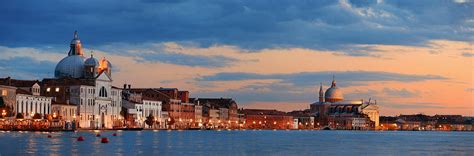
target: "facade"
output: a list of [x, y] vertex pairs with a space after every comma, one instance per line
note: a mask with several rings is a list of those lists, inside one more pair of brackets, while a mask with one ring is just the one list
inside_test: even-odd
[[[176, 88], [133, 88], [129, 87], [129, 92], [136, 94], [142, 94], [143, 99], [157, 101], [161, 101], [161, 117], [158, 119], [162, 128], [163, 128], [163, 125], [170, 126], [173, 128], [189, 128], [193, 126], [196, 120], [194, 119], [195, 117], [194, 110], [195, 112], [194, 103], [187, 103], [189, 95], [189, 91], [180, 91]], [[163, 112], [166, 112], [168, 117], [164, 117]], [[168, 121], [165, 120], [168, 119]]]
[[21, 89], [17, 89], [16, 100], [17, 108], [17, 112], [15, 113], [22, 113], [25, 118], [33, 118], [34, 115], [39, 114], [40, 114], [42, 118], [46, 116], [51, 113], [51, 106], [52, 98], [50, 97], [41, 96], [39, 95], [39, 91], [35, 91], [35, 93], [31, 93], [25, 90]]
[[237, 103], [233, 99], [229, 98], [191, 98], [188, 100], [196, 105], [202, 105], [202, 117], [205, 125], [208, 125], [208, 127], [216, 127], [235, 128], [239, 127], [239, 123], [238, 110]]
[[315, 121], [315, 118], [308, 109], [305, 110], [288, 112], [287, 114], [292, 116], [295, 122], [296, 121], [297, 121], [295, 125], [298, 125], [294, 127], [298, 129], [310, 129], [319, 128], [320, 124]]
[[245, 117], [244, 127], [252, 129], [293, 129], [294, 127], [294, 120], [292, 116], [280, 111], [274, 110], [252, 109], [241, 109], [240, 111]]
[[92, 55], [86, 59], [82, 50], [81, 42], [76, 31], [70, 45], [70, 49], [67, 56], [58, 63], [55, 69], [55, 78], [51, 79], [44, 79], [42, 82], [43, 88], [41, 91], [47, 96], [52, 96], [55, 103], [69, 103], [77, 106], [77, 114], [80, 128], [102, 129], [107, 128], [109, 129], [114, 127], [115, 123], [122, 123], [118, 120], [121, 120], [120, 114], [122, 102], [121, 101], [121, 89], [112, 86], [112, 66], [110, 62], [104, 58], [99, 61]]
[[[0, 108], [2, 112], [5, 110], [5, 117], [13, 116], [15, 115], [17, 111], [16, 100], [16, 87], [4, 85], [0, 85]], [[3, 115], [2, 116], [3, 118]]]
[[143, 100], [142, 103], [142, 115], [145, 120], [149, 115], [153, 116], [155, 121], [159, 126], [162, 129], [165, 124], [165, 119], [163, 118], [162, 109], [162, 102], [160, 101], [147, 100]]
[[366, 102], [363, 100], [344, 100], [343, 93], [341, 89], [337, 87], [335, 78], [333, 79], [331, 87], [325, 91], [324, 93], [322, 83], [319, 90], [319, 100], [316, 102], [310, 105], [310, 112], [316, 117], [317, 123], [321, 125], [321, 128], [340, 129], [374, 129], [378, 128], [379, 124], [379, 109], [376, 101], [374, 102], [370, 99]]
[[202, 105], [196, 104], [194, 106], [195, 111], [194, 109], [194, 118], [195, 122], [193, 126], [194, 127], [203, 127], [203, 121], [204, 123], [203, 116], [203, 109]]
[[8, 77], [6, 78], [0, 79], [0, 84], [2, 84], [1, 88], [2, 101], [10, 108], [12, 108], [13, 112], [10, 112], [10, 116], [20, 113], [25, 117], [29, 118], [33, 118], [34, 115], [38, 114], [37, 118], [42, 118], [47, 116], [51, 111], [51, 106], [52, 98], [41, 95], [41, 88], [39, 80], [18, 80]]
[[59, 119], [69, 122], [75, 121], [77, 116], [76, 117], [77, 111], [77, 106], [72, 104], [65, 104], [55, 103], [51, 105], [51, 114], [55, 115]]

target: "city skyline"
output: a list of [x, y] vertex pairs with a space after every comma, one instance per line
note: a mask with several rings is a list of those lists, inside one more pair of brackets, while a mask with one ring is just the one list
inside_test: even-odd
[[[55, 64], [64, 57], [73, 31], [78, 30], [86, 57], [93, 52], [97, 58], [105, 57], [114, 63], [114, 85], [131, 84], [135, 87], [172, 87], [191, 91], [191, 97], [233, 97], [243, 108], [273, 108], [286, 111], [308, 108], [310, 103], [318, 100], [319, 83], [323, 83], [324, 90], [328, 88], [334, 75], [347, 100], [372, 99], [379, 101], [381, 115], [391, 115], [420, 113], [433, 114], [457, 114], [473, 116], [473, 57], [472, 44], [474, 33], [474, 19], [467, 9], [473, 4], [460, 1], [444, 1], [443, 5], [423, 6], [382, 1], [358, 3], [343, 0], [312, 5], [316, 8], [306, 8], [301, 4], [278, 6], [285, 14], [255, 3], [233, 2], [208, 4], [192, 2], [127, 2], [123, 4], [99, 3], [100, 8], [88, 6], [88, 2], [60, 2], [71, 3], [72, 11], [62, 8], [60, 4], [49, 7], [31, 2], [24, 6], [18, 2], [9, 2], [4, 6], [8, 8], [23, 7], [15, 9], [1, 9], [0, 19], [7, 22], [0, 26], [0, 54], [0, 76], [24, 79], [40, 79], [53, 77]], [[443, 16], [429, 12], [437, 7], [442, 7]], [[41, 26], [32, 28], [31, 24], [42, 22]], [[167, 7], [164, 11], [152, 7]], [[121, 13], [121, 18], [112, 16]], [[144, 7], [137, 10], [133, 6]], [[56, 16], [63, 13], [68, 16]]]

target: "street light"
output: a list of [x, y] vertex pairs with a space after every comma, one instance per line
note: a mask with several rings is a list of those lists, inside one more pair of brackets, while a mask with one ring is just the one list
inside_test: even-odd
[[53, 119], [56, 118], [56, 113], [53, 113]]
[[2, 111], [1, 115], [2, 113], [2, 118], [6, 116], [6, 111], [4, 110], [2, 110]]

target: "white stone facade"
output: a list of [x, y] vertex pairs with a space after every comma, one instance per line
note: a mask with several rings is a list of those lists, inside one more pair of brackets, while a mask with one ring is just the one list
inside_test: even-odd
[[113, 128], [114, 122], [121, 119], [120, 114], [121, 108], [122, 106], [121, 89], [113, 88], [112, 89], [111, 80], [106, 74], [101, 74], [96, 80], [95, 86], [89, 86], [85, 85], [73, 86], [70, 87], [71, 91], [70, 102], [78, 104], [79, 124], [80, 128], [88, 128], [109, 129]]
[[164, 125], [165, 119], [163, 118], [162, 111], [162, 103], [163, 102], [159, 101], [143, 100], [143, 118], [145, 119], [150, 115], [154, 116], [156, 120], [156, 121], [160, 123], [160, 125]]
[[60, 104], [52, 104], [51, 114], [55, 114], [62, 120], [67, 121], [65, 122], [70, 122], [74, 121], [77, 117], [77, 107], [76, 105]]
[[31, 118], [33, 114], [38, 113], [42, 115], [43, 116], [51, 113], [51, 102], [52, 98], [51, 97], [47, 97], [36, 95], [21, 94], [17, 94], [16, 97], [16, 104], [17, 108], [16, 113], [21, 113], [23, 114], [25, 118]]

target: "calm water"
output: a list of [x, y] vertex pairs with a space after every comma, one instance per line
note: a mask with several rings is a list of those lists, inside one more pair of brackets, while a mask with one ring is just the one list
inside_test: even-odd
[[[0, 131], [0, 152], [2, 156], [19, 155], [149, 155], [153, 154], [160, 155], [272, 155], [400, 155], [474, 155], [474, 133], [470, 132], [384, 132], [362, 131], [258, 131], [248, 130], [246, 131], [139, 131], [129, 131], [117, 132], [118, 136], [111, 136], [116, 131], [109, 131], [101, 132], [102, 136], [107, 136], [111, 141], [107, 144], [102, 144], [92, 131], [66, 132], [51, 133], [52, 138], [47, 138], [48, 134], [37, 132], [6, 132]], [[85, 141], [77, 142], [75, 137], [80, 135], [85, 136]]]

